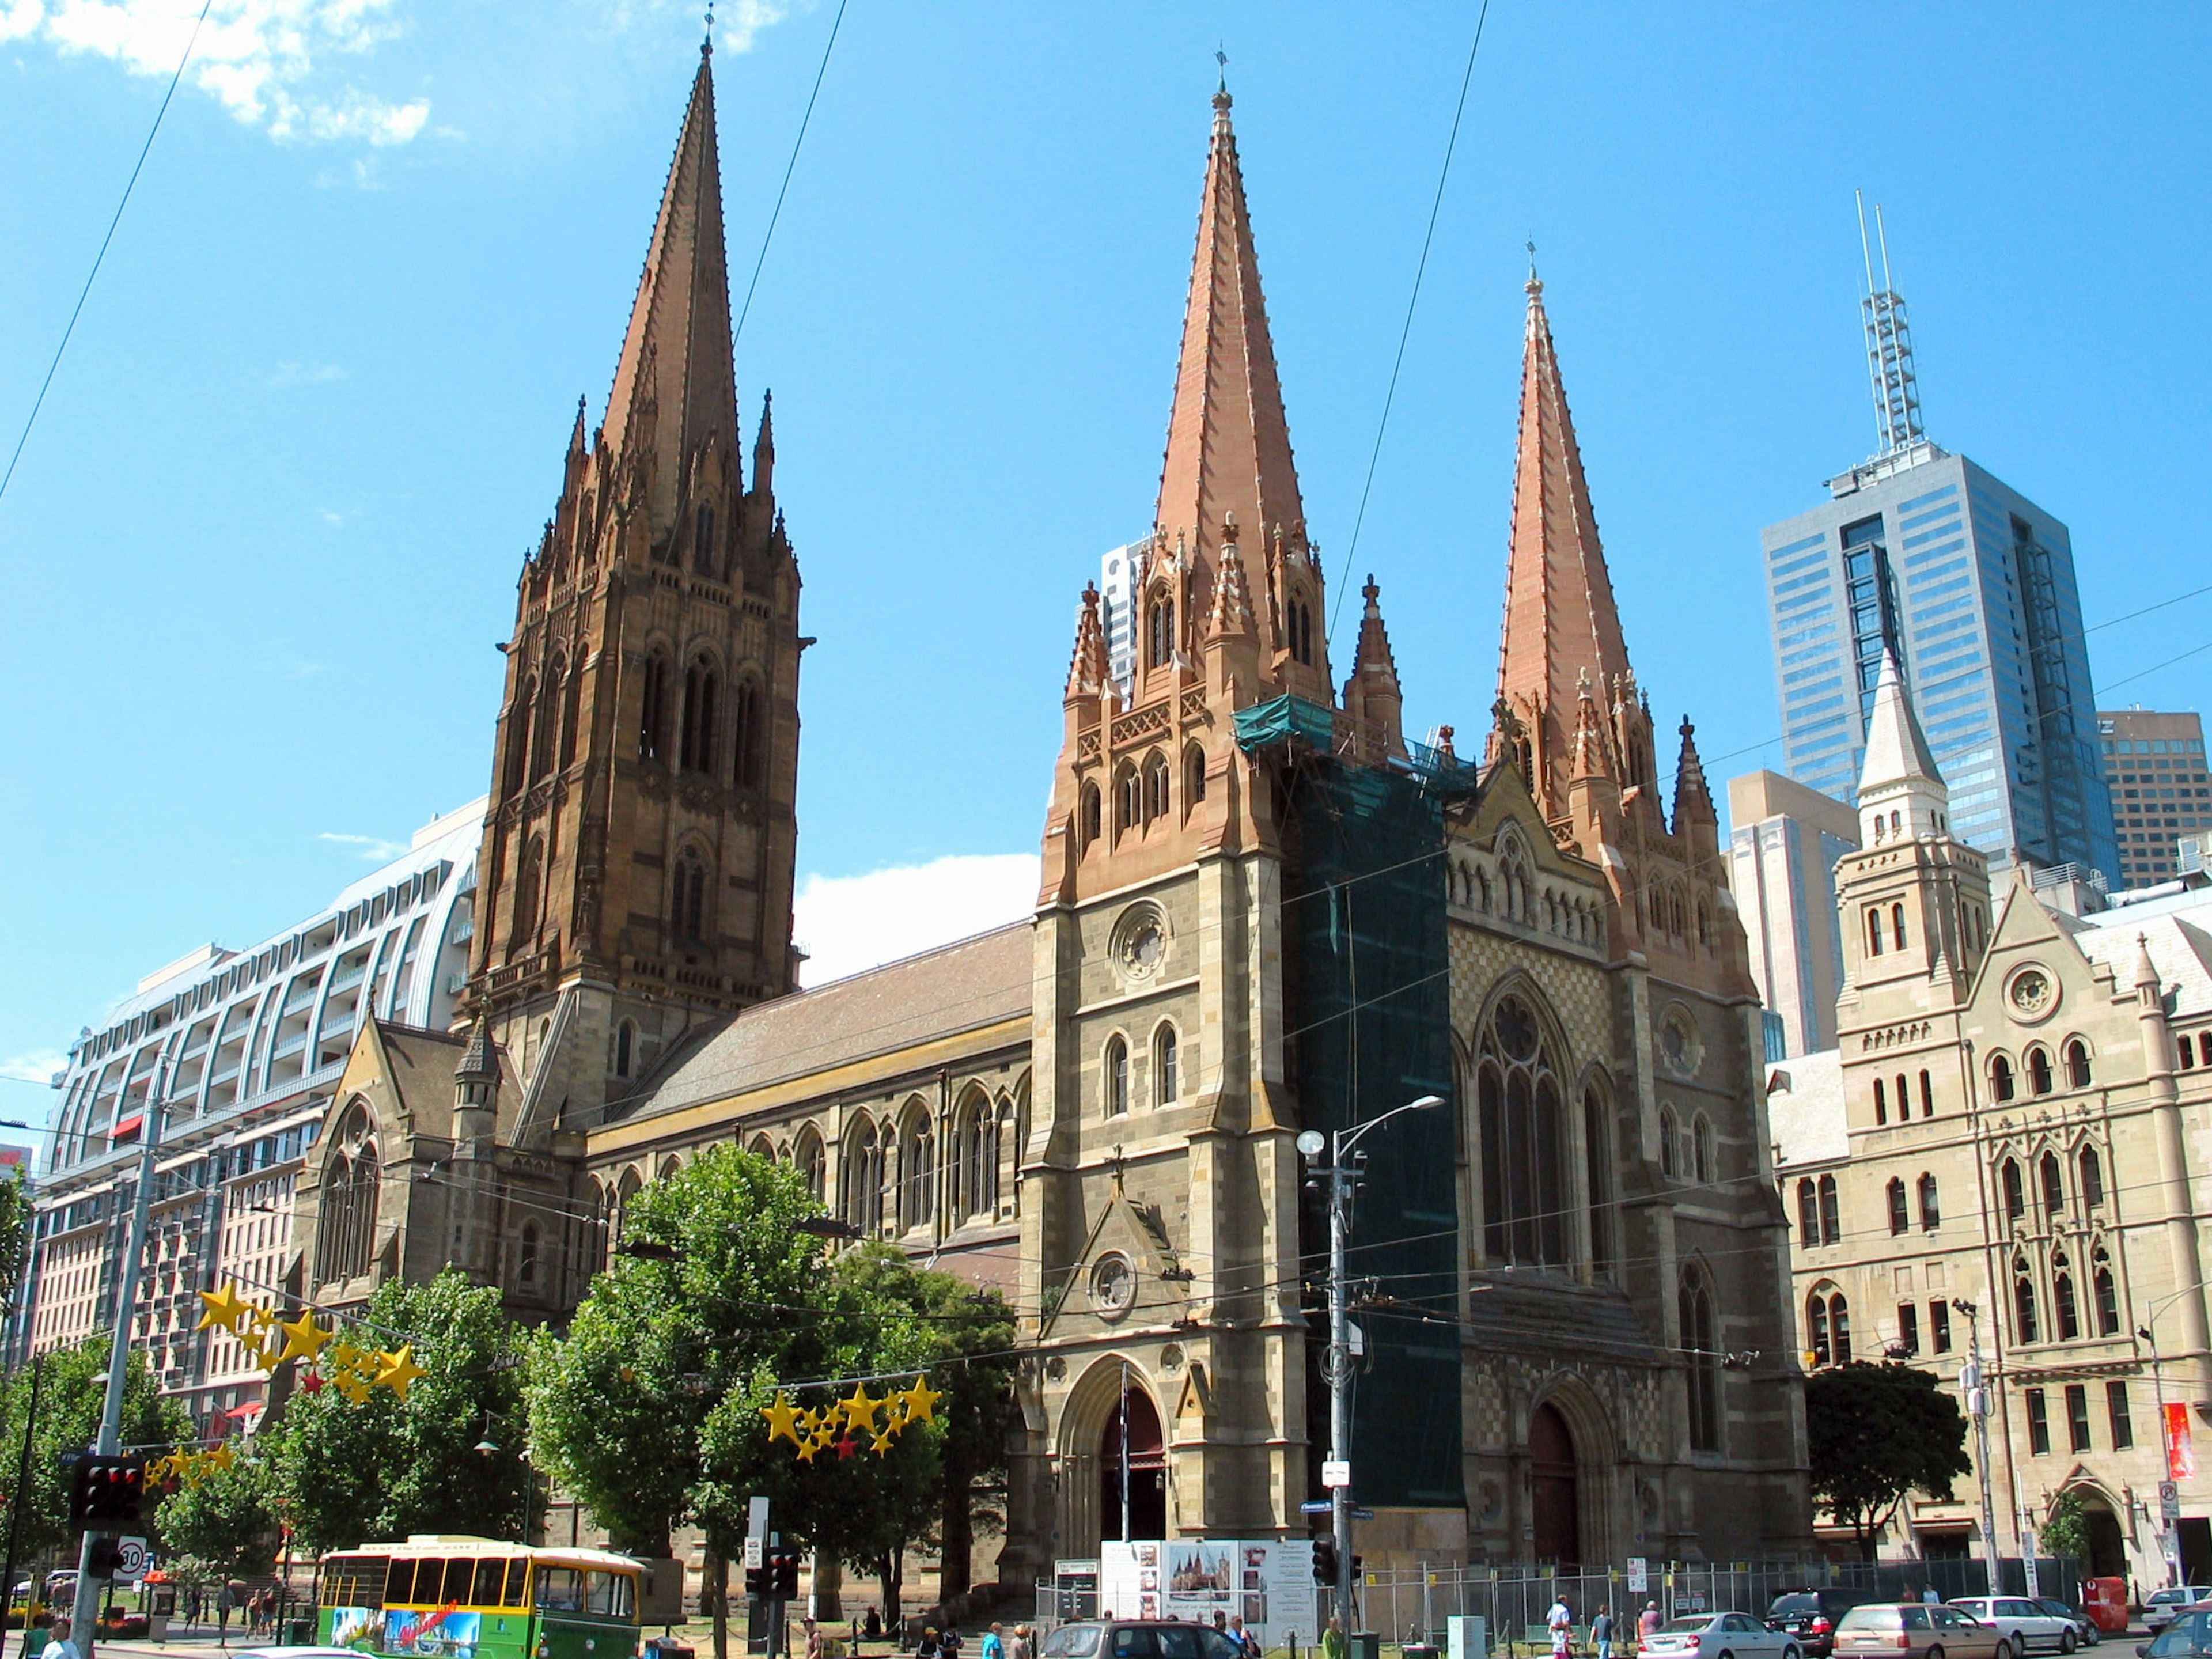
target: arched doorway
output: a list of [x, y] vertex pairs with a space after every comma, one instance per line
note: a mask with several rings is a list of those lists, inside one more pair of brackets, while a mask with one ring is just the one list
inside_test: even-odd
[[1530, 1459], [1534, 1557], [1537, 1561], [1579, 1562], [1581, 1553], [1578, 1497], [1578, 1463], [1573, 1439], [1563, 1414], [1551, 1403], [1539, 1405], [1531, 1415], [1528, 1437]]
[[2085, 1576], [2125, 1577], [2128, 1572], [2127, 1553], [2120, 1523], [2108, 1499], [2096, 1488], [2084, 1485], [2069, 1489], [2078, 1501], [2086, 1534], [2085, 1558], [2081, 1564]]
[[[1165, 1480], [1166, 1456], [1160, 1419], [1148, 1392], [1130, 1381], [1113, 1407], [1101, 1437], [1098, 1457], [1100, 1536], [1105, 1540], [1163, 1538], [1166, 1528]], [[1124, 1494], [1127, 1499], [1125, 1530]], [[1123, 1434], [1126, 1407], [1127, 1433]]]

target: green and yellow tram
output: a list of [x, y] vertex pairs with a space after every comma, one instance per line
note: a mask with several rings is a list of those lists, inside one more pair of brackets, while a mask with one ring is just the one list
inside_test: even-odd
[[641, 1650], [640, 1611], [647, 1566], [629, 1557], [585, 1548], [532, 1547], [465, 1535], [416, 1534], [400, 1544], [373, 1545], [325, 1556], [319, 1567], [317, 1595], [317, 1638], [322, 1644], [398, 1659], [629, 1659]]

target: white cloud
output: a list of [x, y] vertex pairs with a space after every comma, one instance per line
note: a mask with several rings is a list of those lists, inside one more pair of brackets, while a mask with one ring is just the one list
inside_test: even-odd
[[[40, 1048], [26, 1051], [0, 1062], [0, 1077], [46, 1085], [54, 1074], [66, 1068], [67, 1056], [60, 1051], [50, 1048]], [[7, 1103], [20, 1109], [21, 1103], [11, 1100]]]
[[802, 878], [795, 898], [794, 932], [797, 943], [810, 957], [802, 971], [802, 983], [811, 988], [1027, 916], [1035, 909], [1040, 878], [1041, 859], [1035, 854], [946, 856], [924, 864], [890, 867], [853, 877], [830, 878], [810, 874]]
[[88, 53], [113, 59], [131, 73], [167, 79], [191, 41], [184, 82], [215, 98], [237, 119], [280, 139], [358, 143], [380, 147], [406, 143], [422, 131], [430, 114], [428, 99], [391, 100], [352, 85], [330, 86], [329, 59], [362, 55], [401, 32], [400, 0], [216, 0], [194, 40], [192, 29], [200, 8], [191, 0], [0, 0], [0, 40], [41, 40], [64, 53]]
[[336, 832], [319, 832], [316, 838], [320, 841], [355, 849], [363, 860], [375, 864], [388, 862], [407, 850], [409, 843], [403, 842], [392, 842], [362, 835]]
[[349, 371], [337, 365], [309, 363], [289, 361], [279, 362], [269, 383], [273, 386], [327, 383], [348, 378]]

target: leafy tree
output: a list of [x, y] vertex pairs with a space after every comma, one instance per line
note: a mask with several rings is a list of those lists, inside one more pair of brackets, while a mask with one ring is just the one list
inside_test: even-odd
[[12, 1176], [0, 1175], [0, 1305], [13, 1306], [27, 1264], [32, 1204], [27, 1182], [20, 1164]]
[[[95, 1443], [103, 1410], [110, 1338], [103, 1334], [74, 1347], [51, 1351], [36, 1362], [41, 1373], [20, 1547], [26, 1560], [60, 1556], [73, 1540], [68, 1524], [70, 1477], [59, 1461], [64, 1453], [86, 1451]], [[178, 1402], [161, 1395], [143, 1351], [133, 1348], [128, 1355], [119, 1433], [120, 1444], [158, 1455], [196, 1434], [190, 1418]], [[15, 1370], [0, 1391], [0, 1508], [12, 1503], [32, 1388], [32, 1366]], [[15, 1184], [0, 1181], [0, 1190]]]
[[497, 1289], [474, 1286], [465, 1274], [451, 1268], [424, 1285], [388, 1280], [376, 1291], [365, 1310], [369, 1328], [356, 1340], [392, 1347], [408, 1342], [424, 1374], [414, 1380], [404, 1401], [381, 1387], [355, 1405], [333, 1387], [296, 1388], [264, 1440], [273, 1467], [272, 1497], [303, 1544], [316, 1552], [427, 1532], [455, 1532], [520, 1539], [531, 1518], [533, 1485], [524, 1457], [519, 1361]]
[[1938, 1500], [1949, 1498], [1953, 1480], [1970, 1471], [1965, 1447], [1967, 1424], [1955, 1401], [1942, 1391], [1933, 1373], [1902, 1364], [1859, 1362], [1817, 1370], [1806, 1380], [1806, 1397], [1813, 1498], [1838, 1522], [1850, 1526], [1866, 1560], [1874, 1560], [1877, 1539], [1909, 1491], [1917, 1489]]
[[280, 1540], [281, 1523], [276, 1506], [274, 1470], [265, 1457], [248, 1456], [236, 1459], [228, 1468], [210, 1471], [196, 1484], [181, 1485], [161, 1501], [155, 1513], [155, 1526], [167, 1552], [180, 1554], [216, 1577], [258, 1577], [273, 1568]]
[[2056, 1498], [2039, 1533], [2039, 1542], [2044, 1553], [2051, 1556], [2068, 1556], [2084, 1562], [2089, 1554], [2087, 1512], [2078, 1489], [2069, 1488]]

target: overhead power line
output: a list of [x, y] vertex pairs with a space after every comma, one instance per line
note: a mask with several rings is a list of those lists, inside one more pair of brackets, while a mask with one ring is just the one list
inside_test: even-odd
[[848, 0], [841, 0], [822, 58], [764, 234], [754, 270], [732, 331], [732, 346], [741, 335], [764, 264], [774, 234], [838, 34]]

